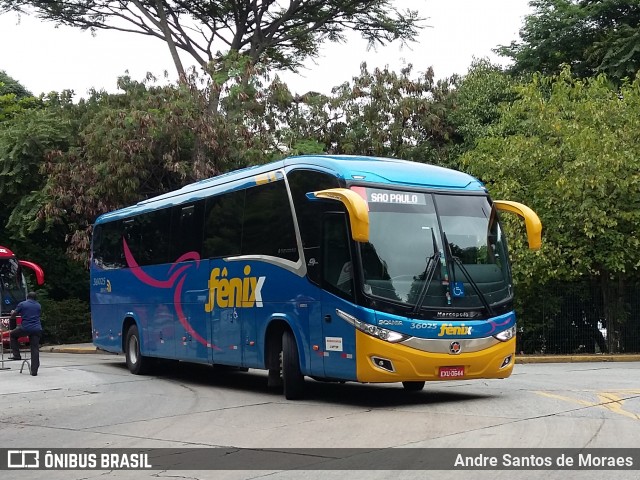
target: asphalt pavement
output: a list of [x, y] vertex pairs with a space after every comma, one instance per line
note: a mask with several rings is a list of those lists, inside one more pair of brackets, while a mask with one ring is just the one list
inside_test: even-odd
[[[537, 363], [566, 363], [589, 362], [623, 362], [640, 361], [640, 354], [594, 354], [572, 355], [527, 355], [521, 354], [516, 356], [516, 364]], [[80, 344], [58, 345], [48, 345], [42, 346], [40, 350], [46, 352], [87, 354], [98, 353], [99, 351], [92, 343], [81, 343]]]

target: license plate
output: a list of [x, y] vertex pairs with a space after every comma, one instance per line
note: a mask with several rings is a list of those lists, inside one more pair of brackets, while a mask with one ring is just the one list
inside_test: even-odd
[[455, 378], [464, 376], [464, 366], [448, 366], [444, 367], [439, 367], [439, 378]]

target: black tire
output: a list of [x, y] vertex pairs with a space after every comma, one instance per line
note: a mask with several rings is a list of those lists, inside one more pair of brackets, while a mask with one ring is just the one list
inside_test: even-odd
[[127, 330], [125, 346], [126, 364], [131, 373], [137, 375], [144, 375], [151, 369], [152, 359], [142, 355], [140, 351], [140, 336], [136, 325], [133, 325]]
[[407, 391], [415, 392], [420, 391], [424, 388], [426, 382], [422, 381], [408, 381], [406, 382], [402, 382], [404, 389]]
[[291, 331], [287, 330], [283, 333], [282, 340], [283, 355], [282, 360], [282, 367], [283, 387], [285, 398], [289, 400], [295, 400], [303, 397], [304, 389], [304, 377], [301, 371], [297, 346], [294, 335]]

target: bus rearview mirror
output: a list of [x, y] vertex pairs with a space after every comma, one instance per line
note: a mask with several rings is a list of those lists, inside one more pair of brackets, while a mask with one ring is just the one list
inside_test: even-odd
[[530, 208], [523, 204], [512, 201], [496, 200], [492, 202], [498, 210], [505, 211], [517, 214], [525, 220], [529, 249], [536, 250], [541, 247], [541, 237], [542, 225], [540, 220], [536, 213]]
[[360, 242], [369, 242], [369, 220], [368, 207], [366, 201], [358, 194], [351, 190], [343, 188], [334, 188], [308, 193], [307, 196], [310, 200], [318, 200], [318, 199], [339, 201], [346, 206], [349, 217], [351, 228], [351, 233], [353, 240]]

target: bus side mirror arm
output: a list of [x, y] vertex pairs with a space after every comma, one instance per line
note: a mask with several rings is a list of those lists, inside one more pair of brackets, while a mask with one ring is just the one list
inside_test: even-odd
[[308, 200], [329, 200], [338, 201], [345, 205], [349, 216], [351, 228], [351, 233], [353, 240], [365, 243], [369, 241], [369, 220], [368, 207], [366, 201], [359, 195], [351, 190], [343, 188], [334, 188], [325, 190], [307, 193]]
[[20, 266], [28, 268], [34, 272], [36, 276], [36, 280], [39, 286], [44, 284], [44, 272], [42, 268], [38, 265], [32, 262], [23, 260], [19, 260], [18, 262]]
[[529, 248], [533, 250], [538, 250], [541, 246], [541, 237], [542, 225], [540, 220], [536, 213], [530, 208], [523, 204], [512, 201], [495, 200], [493, 203], [498, 210], [505, 211], [517, 214], [524, 219], [527, 233]]

